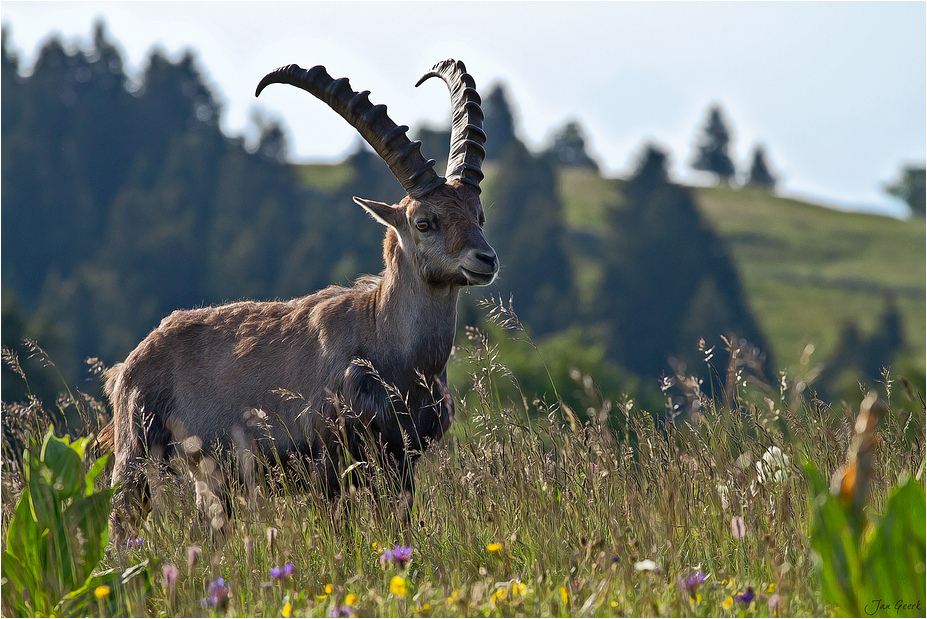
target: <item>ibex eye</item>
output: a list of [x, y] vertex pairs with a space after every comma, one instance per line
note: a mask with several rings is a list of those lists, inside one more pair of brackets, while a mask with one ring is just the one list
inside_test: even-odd
[[430, 229], [430, 223], [426, 220], [422, 219], [417, 221], [415, 225], [416, 225], [417, 229], [424, 232]]

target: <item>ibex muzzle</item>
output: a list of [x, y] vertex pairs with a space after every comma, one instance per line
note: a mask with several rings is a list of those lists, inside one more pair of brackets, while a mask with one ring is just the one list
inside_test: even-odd
[[[373, 217], [387, 227], [384, 243], [385, 270], [377, 277], [361, 277], [352, 288], [331, 286], [312, 295], [284, 302], [249, 302], [173, 312], [107, 375], [106, 389], [114, 409], [113, 434], [115, 455], [114, 484], [121, 483], [115, 500], [114, 523], [117, 534], [127, 531], [146, 510], [151, 465], [176, 453], [188, 457], [201, 487], [215, 471], [203, 465], [203, 456], [225, 451], [245, 460], [257, 453], [276, 454], [284, 463], [296, 458], [308, 463], [331, 497], [339, 493], [345, 461], [375, 459], [393, 473], [401, 505], [411, 506], [414, 462], [430, 442], [440, 438], [453, 421], [454, 404], [446, 383], [446, 366], [454, 341], [458, 293], [462, 286], [491, 284], [499, 269], [498, 258], [482, 233], [484, 218], [480, 197], [485, 136], [479, 95], [462, 62], [449, 60], [439, 63], [421, 79], [439, 76], [450, 88], [454, 113], [447, 177], [439, 177], [416, 143], [388, 117], [385, 106], [370, 104], [367, 91], [356, 93], [345, 78], [333, 80], [321, 65], [306, 71], [293, 64], [271, 72], [260, 81], [256, 94], [272, 83], [290, 84], [310, 92], [344, 117], [381, 156], [408, 194], [396, 205], [355, 198]], [[215, 522], [224, 523], [224, 515], [212, 513]]]

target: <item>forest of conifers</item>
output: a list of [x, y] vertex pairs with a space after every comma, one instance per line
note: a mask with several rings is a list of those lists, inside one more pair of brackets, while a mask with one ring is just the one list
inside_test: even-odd
[[[170, 311], [235, 300], [289, 298], [381, 270], [382, 229], [351, 201], [353, 195], [385, 201], [399, 200], [403, 189], [371, 150], [362, 147], [337, 166], [300, 166], [288, 163], [286, 136], [278, 124], [260, 119], [257, 144], [220, 131], [221, 108], [190, 52], [175, 62], [155, 50], [141, 75], [127, 76], [121, 55], [100, 24], [88, 49], [69, 49], [53, 37], [42, 47], [31, 73], [25, 78], [4, 31], [2, 65], [2, 238], [3, 344], [26, 358], [22, 337], [36, 338], [67, 379], [93, 394], [98, 388], [84, 361], [94, 357], [109, 365], [120, 361]], [[534, 153], [518, 139], [512, 104], [503, 86], [482, 93], [488, 141], [483, 201], [487, 208], [487, 236], [501, 257], [502, 269], [495, 285], [463, 294], [459, 325], [484, 324], [486, 311], [478, 307], [479, 298], [513, 299], [515, 311], [554, 369], [590, 372], [610, 396], [625, 391], [659, 403], [658, 378], [684, 363], [695, 373], [705, 364], [700, 339], [709, 347], [721, 344], [720, 335], [735, 336], [757, 350], [758, 370], [773, 376], [780, 361], [772, 358], [764, 329], [749, 309], [740, 275], [725, 243], [700, 213], [692, 190], [669, 180], [667, 154], [654, 146], [642, 146], [639, 162], [607, 208], [597, 233], [568, 225], [558, 182], [565, 169], [585, 168], [597, 173], [595, 161], [584, 148], [581, 128], [568, 124], [546, 150]], [[876, 380], [871, 369], [890, 364], [904, 345], [901, 318], [890, 310], [856, 357], [861, 380]], [[421, 127], [412, 129], [427, 156], [440, 159], [446, 153], [448, 132]], [[24, 397], [22, 384], [4, 372], [3, 401]], [[55, 390], [54, 378], [36, 376], [31, 388]], [[554, 383], [569, 378], [554, 372]]]

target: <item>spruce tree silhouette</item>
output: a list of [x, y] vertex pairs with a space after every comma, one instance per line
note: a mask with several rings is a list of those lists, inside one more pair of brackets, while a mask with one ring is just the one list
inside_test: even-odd
[[755, 146], [751, 158], [751, 162], [746, 182], [747, 186], [770, 191], [774, 191], [778, 182], [777, 177], [773, 174], [767, 161], [768, 157], [764, 146], [760, 144]]
[[587, 151], [585, 133], [578, 121], [569, 121], [562, 127], [554, 132], [551, 146], [546, 151], [547, 155], [551, 157], [555, 164], [565, 166], [587, 168], [598, 171], [598, 165]]
[[594, 310], [599, 321], [611, 320], [608, 348], [610, 356], [626, 367], [644, 376], [656, 377], [669, 371], [668, 358], [672, 356], [687, 363], [693, 371], [699, 371], [700, 361], [697, 345], [700, 338], [713, 343], [722, 335], [737, 334], [761, 349], [766, 350], [766, 342], [745, 303], [739, 277], [721, 240], [702, 219], [688, 189], [670, 182], [668, 155], [662, 148], [648, 143], [639, 158], [638, 168], [626, 184], [624, 205], [610, 211], [610, 236], [605, 253], [606, 262], [604, 282]]
[[575, 318], [575, 296], [569, 258], [564, 248], [564, 229], [561, 204], [557, 192], [555, 171], [546, 157], [534, 157], [519, 140], [514, 140], [498, 162], [499, 168], [506, 171], [492, 180], [491, 189], [495, 201], [487, 208], [487, 237], [492, 238], [502, 266], [494, 288], [506, 299], [513, 293], [516, 310], [523, 321], [538, 335], [566, 328]]
[[735, 173], [735, 168], [728, 151], [731, 140], [731, 133], [725, 120], [722, 108], [719, 104], [714, 104], [708, 110], [707, 117], [700, 134], [696, 140], [695, 151], [690, 164], [692, 169], [711, 172], [722, 182], [729, 184]]
[[924, 164], [907, 164], [902, 167], [896, 180], [883, 186], [886, 193], [907, 203], [913, 217], [924, 218], [926, 213], [925, 206], [927, 199], [927, 175]]
[[[867, 335], [862, 333], [856, 321], [848, 321], [842, 326], [837, 345], [826, 362], [815, 384], [820, 397], [828, 400], [842, 396], [857, 397], [859, 383], [872, 388], [881, 380], [883, 368], [889, 368], [906, 345], [903, 320], [894, 295], [886, 291], [883, 295], [883, 309], [877, 325], [872, 332]], [[854, 377], [849, 385], [841, 380], [848, 372]]]
[[483, 97], [482, 108], [484, 115], [484, 121], [483, 128], [487, 138], [485, 146], [486, 152], [486, 160], [490, 161], [501, 158], [511, 145], [516, 141], [515, 130], [515, 121], [508, 95], [501, 84], [497, 83], [492, 85], [487, 95]]

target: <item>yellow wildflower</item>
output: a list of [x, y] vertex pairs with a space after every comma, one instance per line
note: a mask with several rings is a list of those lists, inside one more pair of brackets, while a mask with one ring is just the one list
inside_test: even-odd
[[326, 584], [325, 587], [325, 593], [327, 594], [331, 594], [333, 591], [333, 586], [330, 584]]
[[502, 547], [502, 543], [494, 542], [487, 545], [486, 548], [490, 553], [496, 554], [500, 553]]
[[570, 596], [569, 592], [565, 586], [560, 588], [560, 594], [562, 598], [562, 599], [565, 604], [569, 604]]
[[732, 596], [728, 596], [722, 603], [721, 605], [723, 609], [728, 610], [732, 609], [734, 604], [734, 601]]
[[287, 603], [288, 604], [285, 604], [282, 610], [282, 614], [284, 618], [290, 617], [292, 609], [291, 604]]
[[492, 594], [491, 599], [491, 603], [494, 605], [500, 601], [504, 601], [506, 597], [506, 590], [500, 587], [496, 589], [496, 591]]
[[526, 596], [527, 592], [527, 587], [523, 582], [517, 581], [511, 585], [511, 592], [513, 596], [517, 595], [522, 597]]
[[770, 583], [767, 590], [768, 593], [775, 593], [776, 589], [776, 587], [775, 583]]
[[95, 597], [98, 599], [103, 599], [109, 596], [111, 591], [109, 586], [103, 585], [97, 587], [94, 591]]
[[399, 597], [405, 597], [408, 591], [407, 586], [407, 581], [398, 575], [394, 576], [390, 583], [390, 591], [395, 595]]
[[616, 601], [612, 601], [611, 603], [611, 607], [613, 608], [617, 608], [618, 605]]
[[352, 607], [356, 605], [358, 601], [358, 596], [354, 594], [346, 594], [344, 605]]

